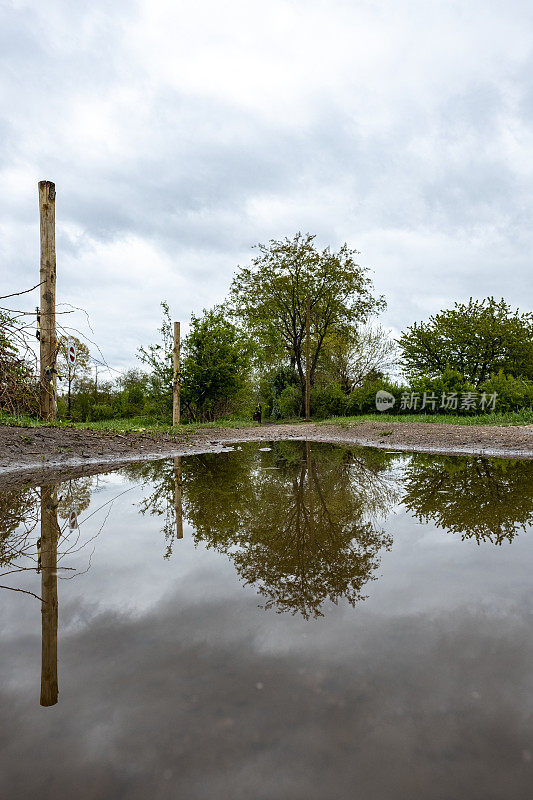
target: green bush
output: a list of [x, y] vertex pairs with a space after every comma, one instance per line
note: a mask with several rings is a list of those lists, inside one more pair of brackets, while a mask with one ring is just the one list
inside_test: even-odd
[[300, 386], [298, 375], [291, 366], [287, 365], [271, 371], [261, 378], [259, 387], [261, 400], [263, 404], [265, 418], [268, 417], [275, 419], [279, 419], [282, 415], [279, 403], [279, 399], [281, 394], [286, 387], [295, 386]]
[[475, 386], [459, 372], [451, 368], [447, 367], [442, 374], [434, 377], [428, 377], [424, 376], [413, 379], [410, 385], [410, 389], [414, 392], [418, 392], [422, 398], [424, 392], [430, 393], [434, 393], [440, 398], [443, 393], [447, 394], [455, 392], [459, 393], [471, 391], [476, 392]]
[[300, 416], [302, 412], [302, 407], [303, 407], [301, 390], [299, 386], [290, 385], [285, 387], [278, 398], [279, 414], [285, 418], [291, 418]]
[[405, 386], [400, 386], [389, 381], [386, 379], [383, 378], [375, 380], [365, 380], [362, 385], [354, 389], [347, 399], [346, 408], [347, 415], [351, 416], [360, 414], [375, 413], [377, 411], [375, 402], [376, 394], [380, 389], [388, 392], [394, 396], [396, 401], [394, 406], [387, 412], [393, 414], [398, 413], [402, 391], [403, 392], [408, 390]]
[[337, 416], [345, 416], [347, 412], [347, 397], [338, 384], [330, 384], [325, 386], [313, 388], [311, 391], [310, 401], [311, 415], [319, 419], [324, 419]]
[[99, 421], [109, 419], [113, 419], [115, 416], [114, 411], [112, 405], [105, 403], [95, 403], [90, 409], [89, 414], [92, 420]]
[[504, 374], [502, 370], [494, 374], [480, 386], [480, 390], [490, 395], [496, 392], [497, 396], [494, 410], [497, 412], [518, 411], [526, 408], [531, 408], [533, 404], [533, 382], [526, 379]]

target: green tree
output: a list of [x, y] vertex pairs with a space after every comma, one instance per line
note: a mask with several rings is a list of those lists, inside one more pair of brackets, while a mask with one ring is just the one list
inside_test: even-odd
[[492, 374], [501, 370], [508, 375], [533, 378], [533, 314], [514, 312], [502, 298], [499, 302], [491, 297], [475, 302], [471, 297], [467, 304], [455, 303], [454, 308], [442, 311], [425, 322], [416, 323], [403, 332], [398, 341], [401, 350], [403, 367], [411, 378], [423, 375], [433, 377], [439, 375], [448, 367], [458, 371], [477, 387]]
[[182, 360], [182, 400], [193, 420], [213, 419], [219, 415], [233, 410], [241, 392], [245, 389], [250, 367], [249, 347], [248, 342], [236, 326], [229, 321], [223, 307], [217, 305], [211, 310], [205, 310], [200, 318], [192, 314], [189, 333], [184, 342], [184, 356]]
[[397, 348], [396, 343], [381, 325], [364, 324], [350, 327], [343, 331], [335, 331], [329, 338], [319, 363], [319, 369], [326, 379], [338, 383], [347, 395], [369, 379], [381, 377], [396, 364]]
[[358, 252], [344, 244], [336, 253], [327, 248], [320, 250], [314, 245], [314, 235], [298, 233], [294, 237], [257, 245], [259, 253], [252, 261], [251, 265], [238, 269], [231, 286], [230, 297], [234, 312], [256, 339], [261, 360], [269, 365], [277, 365], [285, 359], [297, 371], [303, 396], [305, 392], [305, 345], [307, 296], [310, 296], [311, 318], [311, 383], [313, 386], [321, 354], [333, 332], [342, 332], [352, 325], [367, 321], [370, 315], [384, 308], [385, 304], [383, 297], [375, 297], [372, 292], [372, 282], [367, 275], [368, 269], [360, 267], [355, 260]]

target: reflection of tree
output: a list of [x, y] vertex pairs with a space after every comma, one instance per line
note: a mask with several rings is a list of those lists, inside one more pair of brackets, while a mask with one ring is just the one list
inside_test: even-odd
[[[384, 454], [349, 450], [322, 445], [280, 441], [269, 453], [258, 451], [257, 446], [244, 446], [239, 452], [201, 455], [182, 461], [182, 484], [184, 512], [194, 530], [194, 540], [229, 555], [243, 581], [256, 585], [266, 600], [266, 607], [307, 616], [320, 616], [322, 603], [327, 599], [336, 602], [343, 597], [353, 604], [362, 597], [362, 587], [372, 578], [379, 563], [378, 552], [391, 546], [391, 539], [374, 524], [374, 518], [385, 513], [396, 497], [395, 485], [387, 469], [388, 459]], [[135, 477], [145, 476], [155, 482], [152, 494], [145, 499], [141, 510], [163, 516], [170, 555], [174, 533], [172, 502], [174, 487], [172, 462], [135, 467]]]
[[92, 489], [95, 478], [87, 476], [71, 480], [61, 485], [61, 494], [58, 505], [58, 516], [63, 519], [68, 519], [71, 511], [75, 511], [78, 515], [89, 507], [91, 500]]
[[459, 533], [463, 539], [474, 538], [480, 543], [485, 540], [500, 545], [504, 540], [512, 541], [518, 530], [523, 529], [533, 521], [533, 464], [525, 460], [510, 460], [475, 457], [444, 457], [417, 455], [412, 458], [404, 483], [406, 492], [403, 503], [422, 522], [432, 521], [439, 527], [454, 533]]
[[7, 489], [0, 492], [0, 567], [3, 568], [9, 565], [13, 560], [31, 549], [34, 556], [35, 541], [31, 539], [30, 535], [38, 523], [39, 517], [39, 496], [37, 490], [26, 487], [12, 489]]

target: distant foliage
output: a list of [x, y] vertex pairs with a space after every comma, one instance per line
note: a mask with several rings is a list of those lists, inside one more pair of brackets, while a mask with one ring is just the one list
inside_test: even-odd
[[411, 378], [423, 376], [434, 377], [440, 375], [448, 368], [455, 370], [478, 387], [493, 374], [501, 371], [508, 375], [533, 379], [533, 314], [515, 311], [503, 300], [497, 301], [490, 297], [481, 301], [475, 301], [471, 298], [467, 304], [455, 303], [455, 308], [442, 311], [425, 322], [415, 323], [402, 333], [398, 341], [405, 371]]

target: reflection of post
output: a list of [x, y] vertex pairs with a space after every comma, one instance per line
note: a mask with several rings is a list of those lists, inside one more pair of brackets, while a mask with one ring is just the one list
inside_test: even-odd
[[42, 656], [41, 679], [41, 692], [40, 705], [49, 706], [56, 704], [58, 699], [57, 648], [58, 610], [57, 579], [57, 551], [58, 539], [57, 506], [57, 495], [54, 487], [41, 487], [41, 584], [42, 606]]
[[181, 457], [176, 457], [174, 460], [174, 501], [176, 524], [176, 538], [181, 539], [183, 538], [183, 521], [182, 498], [182, 480]]
[[307, 482], [309, 497], [309, 529], [311, 540], [314, 541], [314, 505], [313, 488], [311, 483], [312, 463], [310, 446], [310, 442], [306, 442], [307, 477]]

